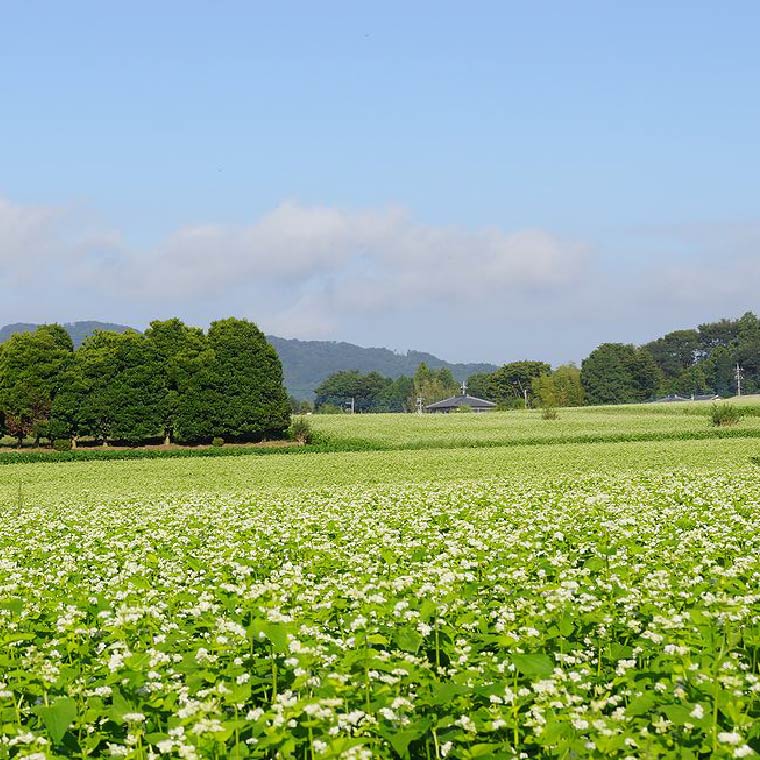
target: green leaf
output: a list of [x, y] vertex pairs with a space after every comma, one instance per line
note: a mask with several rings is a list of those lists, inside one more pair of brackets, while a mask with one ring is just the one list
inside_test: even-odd
[[552, 660], [548, 655], [536, 653], [537, 654], [515, 654], [511, 655], [512, 661], [519, 672], [527, 676], [548, 676], [553, 673], [554, 667]]
[[33, 708], [36, 713], [40, 716], [53, 743], [59, 743], [65, 734], [69, 726], [73, 721], [77, 714], [76, 704], [73, 698], [69, 697], [64, 697], [58, 699], [49, 705], [39, 705]]
[[288, 652], [287, 628], [282, 624], [276, 623], [266, 623], [263, 628], [265, 634], [272, 644], [274, 650], [279, 653], [284, 654]]
[[407, 651], [415, 654], [418, 650], [422, 641], [422, 637], [415, 629], [408, 627], [402, 627], [398, 632], [396, 638], [398, 646], [401, 650]]
[[20, 615], [23, 610], [24, 604], [23, 600], [19, 596], [11, 598], [0, 600], [0, 609], [6, 609], [18, 615]]

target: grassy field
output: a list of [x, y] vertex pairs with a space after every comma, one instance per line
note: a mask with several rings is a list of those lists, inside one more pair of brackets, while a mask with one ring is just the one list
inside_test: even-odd
[[[389, 449], [237, 458], [19, 464], [0, 467], [0, 758], [109, 757], [262, 758], [724, 758], [756, 756], [760, 742], [760, 439], [692, 439], [708, 429], [707, 418], [668, 406], [564, 411], [555, 422], [530, 412], [488, 415], [311, 417], [315, 429], [337, 441], [374, 441]], [[649, 436], [652, 440], [604, 441], [629, 434]], [[754, 432], [757, 418], [746, 417], [738, 428]]]
[[[655, 439], [659, 437], [688, 437], [698, 435], [718, 435], [720, 431], [710, 429], [708, 418], [712, 405], [703, 403], [675, 403], [671, 404], [616, 407], [567, 408], [558, 410], [558, 419], [542, 420], [540, 409], [481, 414], [371, 415], [313, 415], [307, 418], [315, 431], [328, 441], [376, 444], [400, 448], [483, 445], [572, 441], [580, 439], [595, 440], [613, 439], [625, 436]], [[760, 434], [760, 407], [755, 403], [741, 405], [745, 415], [740, 425], [732, 432], [749, 435]]]

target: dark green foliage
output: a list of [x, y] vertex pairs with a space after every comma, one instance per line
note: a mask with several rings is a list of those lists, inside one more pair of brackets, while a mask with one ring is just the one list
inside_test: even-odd
[[742, 417], [741, 410], [736, 406], [727, 402], [720, 404], [714, 403], [711, 408], [710, 419], [711, 425], [715, 427], [732, 427], [738, 424]]
[[135, 332], [122, 333], [96, 332], [75, 352], [75, 361], [68, 377], [68, 389], [54, 409], [56, 417], [66, 421], [72, 435], [93, 436], [105, 442], [112, 440], [136, 445], [161, 434], [163, 390], [160, 356], [153, 345], [143, 336]]
[[217, 436], [212, 439], [211, 445], [216, 448], [221, 448], [224, 444], [224, 440], [221, 436]]
[[42, 325], [34, 331], [15, 334], [0, 347], [0, 407], [3, 411], [4, 427], [21, 445], [26, 437], [32, 436], [36, 439], [49, 435], [50, 416], [52, 404], [62, 387], [62, 378], [74, 359], [72, 342], [67, 333], [58, 324]]
[[207, 440], [220, 435], [229, 440], [259, 440], [281, 437], [289, 424], [290, 407], [282, 379], [282, 368], [276, 352], [256, 325], [246, 320], [231, 318], [211, 323], [203, 350], [190, 356], [180, 364], [178, 385], [179, 397], [176, 412], [176, 432], [179, 441]]
[[67, 451], [72, 450], [72, 441], [69, 439], [54, 439], [52, 446], [55, 451]]
[[696, 329], [674, 331], [644, 346], [649, 352], [665, 379], [677, 379], [694, 364], [700, 354], [701, 348], [700, 335]]
[[468, 381], [468, 393], [473, 396], [497, 402], [500, 409], [521, 408], [526, 405], [526, 394], [528, 405], [532, 402], [534, 393], [533, 386], [533, 381], [542, 376], [550, 374], [550, 366], [543, 362], [525, 360], [504, 365], [494, 372], [486, 374], [481, 373], [471, 376]]
[[583, 386], [588, 402], [593, 405], [635, 403], [647, 400], [653, 396], [659, 384], [660, 378], [659, 371], [650, 353], [645, 349], [626, 344], [606, 343], [599, 346], [583, 361], [581, 375]]
[[205, 337], [201, 329], [188, 327], [180, 319], [175, 318], [165, 321], [153, 321], [144, 335], [155, 352], [158, 362], [158, 373], [161, 386], [160, 395], [160, 411], [162, 433], [167, 443], [173, 441], [177, 427], [180, 403], [180, 397], [183, 387], [187, 385], [194, 366], [200, 366], [199, 359], [203, 356], [205, 347]]
[[0, 432], [11, 432], [21, 445], [26, 437], [75, 440], [90, 436], [104, 442], [138, 445], [163, 438], [168, 442], [174, 438], [191, 443], [210, 440], [215, 436], [226, 436], [231, 440], [256, 440], [282, 436], [289, 420], [289, 406], [282, 383], [282, 370], [277, 355], [256, 326], [241, 319], [214, 323], [206, 337], [200, 329], [186, 327], [178, 318], [162, 322], [153, 322], [144, 336], [132, 330], [121, 333], [96, 331], [75, 352], [68, 334], [60, 325], [43, 326], [32, 332], [19, 332], [0, 347]]
[[382, 376], [375, 372], [363, 375], [355, 371], [342, 371], [330, 376], [315, 389], [315, 409], [321, 413], [330, 413], [330, 409], [349, 410], [352, 397], [354, 401], [354, 410], [359, 413], [380, 412], [396, 412], [411, 411], [410, 400], [414, 392], [412, 379], [403, 376], [394, 380]]

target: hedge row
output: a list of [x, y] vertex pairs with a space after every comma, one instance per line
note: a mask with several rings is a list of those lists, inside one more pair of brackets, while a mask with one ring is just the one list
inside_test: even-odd
[[68, 451], [31, 452], [17, 451], [0, 452], [0, 464], [72, 462], [82, 461], [218, 457], [281, 455], [339, 452], [417, 450], [472, 448], [505, 448], [540, 445], [614, 443], [684, 440], [704, 440], [734, 438], [760, 438], [760, 429], [715, 428], [703, 431], [685, 432], [589, 434], [570, 436], [560, 436], [508, 441], [421, 441], [410, 444], [398, 445], [359, 440], [349, 441], [323, 441], [315, 444], [265, 448], [241, 447], [216, 447], [201, 449], [128, 449], [124, 450], [102, 449], [80, 449]]

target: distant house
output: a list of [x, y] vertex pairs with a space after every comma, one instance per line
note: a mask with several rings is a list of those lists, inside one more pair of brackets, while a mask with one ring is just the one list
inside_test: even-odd
[[490, 412], [495, 410], [497, 405], [493, 402], [473, 397], [465, 393], [464, 395], [460, 395], [445, 399], [429, 405], [425, 407], [426, 411], [432, 413], [446, 413], [455, 412], [461, 408], [468, 408], [473, 412]]

